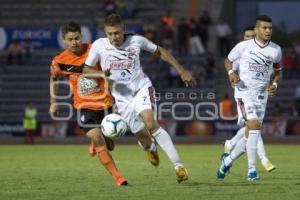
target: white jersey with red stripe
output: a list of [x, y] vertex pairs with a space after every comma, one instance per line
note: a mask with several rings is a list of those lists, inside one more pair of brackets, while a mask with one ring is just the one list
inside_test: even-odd
[[238, 83], [236, 88], [239, 90], [245, 90], [249, 89], [260, 90], [266, 90], [266, 88], [269, 83], [274, 70], [281, 70], [278, 64], [281, 60], [281, 48], [276, 44], [270, 41], [264, 45], [260, 44], [255, 38], [249, 40], [243, 41], [237, 44], [231, 51], [228, 56], [228, 59], [232, 62], [238, 62], [239, 64], [238, 68], [239, 72], [240, 82]]
[[[109, 77], [109, 79], [120, 85], [126, 86], [128, 96], [129, 95], [133, 95], [137, 93], [140, 89], [146, 85], [150, 87], [152, 84], [148, 77], [143, 71], [141, 67], [140, 59], [140, 55], [141, 49], [152, 53], [156, 51], [158, 45], [156, 45], [144, 37], [137, 35], [125, 35], [123, 44], [117, 48], [110, 43], [108, 38], [100, 38], [95, 41], [92, 45], [90, 52], [86, 60], [85, 64], [89, 66], [93, 66], [99, 61], [103, 70], [110, 70], [111, 74]], [[112, 94], [116, 99], [116, 95], [119, 95], [117, 90], [112, 89]], [[123, 92], [122, 96], [126, 95]]]
[[139, 115], [143, 110], [150, 109], [155, 110], [154, 90], [152, 86], [152, 83], [146, 74], [142, 70], [139, 56], [142, 49], [151, 53], [155, 52], [158, 47], [153, 43], [144, 37], [136, 35], [125, 35], [124, 42], [120, 47], [116, 47], [110, 44], [108, 38], [100, 38], [93, 43], [87, 59], [86, 60], [85, 64], [89, 66], [93, 66], [99, 61], [103, 70], [110, 70], [111, 74], [109, 77], [110, 80], [111, 92], [115, 100], [115, 104], [119, 113], [128, 125], [132, 133], [136, 133], [142, 129], [145, 126], [143, 121]]
[[267, 86], [270, 82], [271, 77], [275, 69], [276, 70], [282, 70], [279, 66], [279, 62], [281, 61], [281, 48], [276, 44], [270, 41], [264, 45], [260, 44], [255, 38], [249, 40], [243, 41], [237, 44], [231, 51], [228, 56], [229, 60], [234, 63], [235, 67], [239, 74], [240, 80], [236, 86], [235, 89], [234, 95], [237, 102], [240, 110], [239, 115], [239, 122], [242, 117], [246, 120], [255, 118], [262, 122], [264, 117], [268, 98], [267, 90]]

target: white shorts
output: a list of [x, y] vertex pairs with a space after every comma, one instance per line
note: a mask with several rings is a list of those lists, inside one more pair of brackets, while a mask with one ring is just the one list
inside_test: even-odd
[[266, 91], [256, 91], [248, 90], [240, 93], [239, 98], [236, 98], [238, 115], [238, 124], [239, 126], [243, 126], [245, 122], [246, 121], [252, 119], [256, 119], [262, 123], [264, 118], [267, 104], [268, 96]]
[[138, 132], [143, 129], [145, 125], [144, 124], [143, 120], [139, 115], [143, 110], [150, 109], [155, 111], [156, 107], [155, 96], [155, 92], [153, 86], [146, 86], [142, 88], [133, 96], [130, 95], [126, 96], [119, 96], [117, 97], [115, 96], [117, 112], [119, 113], [127, 124], [130, 129], [130, 131], [134, 134]]

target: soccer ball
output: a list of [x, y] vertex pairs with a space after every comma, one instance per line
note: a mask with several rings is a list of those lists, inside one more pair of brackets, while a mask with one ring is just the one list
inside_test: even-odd
[[126, 133], [127, 129], [127, 125], [120, 115], [116, 114], [112, 113], [114, 114], [109, 114], [104, 117], [101, 123], [101, 129], [104, 135], [109, 138], [113, 139], [118, 138], [122, 136]]

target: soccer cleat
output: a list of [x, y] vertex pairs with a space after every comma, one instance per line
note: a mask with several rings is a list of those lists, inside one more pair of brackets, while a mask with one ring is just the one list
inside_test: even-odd
[[224, 162], [224, 159], [228, 156], [230, 155], [226, 153], [223, 153], [221, 157], [221, 165], [216, 175], [218, 179], [224, 179], [227, 172], [229, 172], [232, 165], [226, 166]]
[[148, 151], [147, 153], [147, 157], [149, 161], [153, 166], [157, 167], [159, 165], [160, 161], [159, 156], [157, 151], [153, 152], [152, 151]]
[[266, 171], [270, 172], [276, 169], [276, 168], [268, 159], [267, 162], [263, 164], [263, 168], [264, 167]]
[[91, 144], [89, 146], [88, 152], [91, 157], [93, 157], [97, 154], [94, 143], [92, 141]]
[[253, 172], [249, 172], [248, 175], [247, 179], [251, 181], [258, 180], [259, 180], [259, 178], [257, 172], [258, 171], [251, 171]]
[[116, 184], [119, 186], [124, 186], [128, 185], [128, 183], [124, 177], [120, 177], [116, 180]]
[[107, 148], [109, 151], [113, 151], [115, 146], [114, 142], [115, 141], [109, 138], [104, 136], [104, 137], [106, 144]]
[[226, 140], [224, 146], [224, 153], [230, 154], [228, 153], [230, 153], [232, 149], [232, 144], [231, 146], [230, 140]]
[[187, 181], [188, 179], [188, 173], [186, 168], [182, 166], [177, 166], [176, 168], [175, 166], [176, 178], [178, 183], [180, 183], [184, 181]]

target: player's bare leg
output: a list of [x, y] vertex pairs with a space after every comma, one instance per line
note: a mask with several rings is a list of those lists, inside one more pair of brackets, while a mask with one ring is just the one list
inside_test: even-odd
[[[114, 140], [104, 136], [105, 135], [103, 135], [106, 145], [106, 146], [109, 151], [113, 151], [115, 146], [114, 141]], [[88, 152], [91, 157], [93, 157], [97, 154], [96, 151], [96, 147], [93, 141], [92, 139], [88, 149]]]
[[147, 150], [147, 156], [150, 163], [154, 166], [158, 166], [160, 162], [159, 157], [157, 150], [157, 145], [156, 147], [155, 141], [150, 134], [148, 130], [145, 127], [134, 135], [138, 138], [138, 143], [146, 152]]
[[145, 110], [143, 110], [140, 114], [141, 118], [142, 117], [147, 129], [150, 133], [155, 139], [156, 141], [165, 152], [173, 164], [175, 168], [176, 178], [177, 176], [177, 180], [180, 184], [180, 182], [188, 180], [188, 174], [186, 169], [183, 165], [181, 161], [174, 145], [169, 135], [163, 128], [159, 126], [158, 122], [154, 119], [154, 114], [153, 110], [149, 109]]
[[87, 132], [87, 135], [92, 141], [95, 146], [96, 154], [97, 154], [99, 159], [102, 164], [111, 175], [114, 179], [117, 185], [126, 185], [128, 184], [126, 180], [121, 174], [117, 168], [111, 155], [109, 151], [106, 146], [105, 140], [99, 128], [95, 128], [90, 130]]

